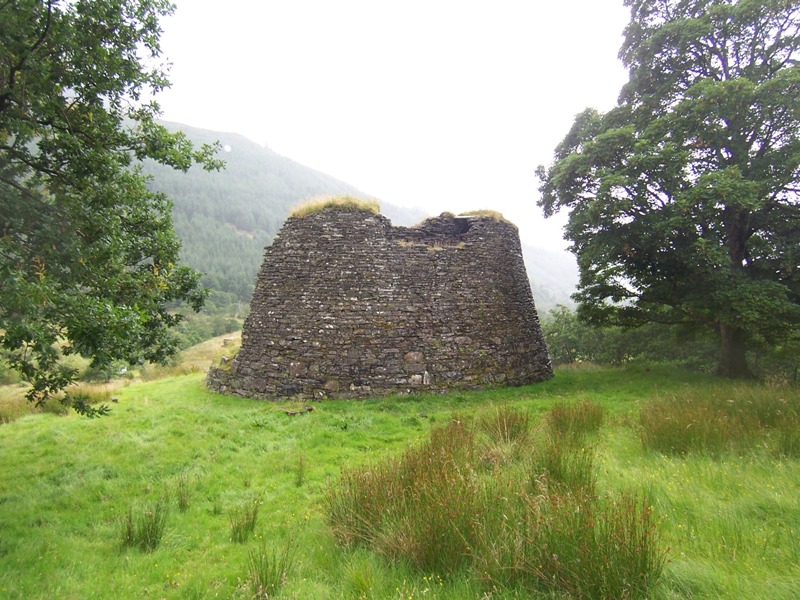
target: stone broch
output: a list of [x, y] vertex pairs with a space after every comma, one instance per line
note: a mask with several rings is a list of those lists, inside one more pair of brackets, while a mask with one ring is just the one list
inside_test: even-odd
[[420, 391], [442, 391], [535, 383], [553, 375], [523, 261], [518, 232], [513, 223], [490, 217], [440, 215], [412, 228], [394, 227], [386, 217], [358, 208], [328, 207], [301, 217], [290, 217], [266, 252], [242, 335], [242, 346], [234, 360], [208, 371], [208, 387], [222, 393], [263, 399], [304, 398], [356, 398]]

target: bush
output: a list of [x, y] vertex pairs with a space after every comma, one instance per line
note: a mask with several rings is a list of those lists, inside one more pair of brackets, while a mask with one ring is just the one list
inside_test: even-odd
[[639, 327], [626, 329], [616, 326], [598, 326], [589, 324], [579, 318], [579, 314], [560, 304], [556, 309], [549, 311], [542, 319], [542, 329], [552, 361], [557, 365], [581, 362], [618, 366], [635, 361], [666, 362], [704, 371], [710, 371], [716, 365], [719, 344], [713, 334], [683, 327], [649, 323]]
[[81, 380], [89, 382], [108, 382], [126, 374], [129, 366], [123, 361], [114, 361], [106, 365], [100, 366], [88, 366], [81, 376]]

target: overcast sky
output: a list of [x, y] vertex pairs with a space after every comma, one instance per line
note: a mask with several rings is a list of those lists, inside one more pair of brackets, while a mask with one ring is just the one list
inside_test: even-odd
[[162, 50], [171, 64], [172, 88], [157, 96], [165, 119], [203, 128], [239, 133], [301, 163], [337, 177], [386, 202], [423, 208], [433, 214], [484, 208], [498, 210], [518, 225], [524, 239], [538, 246], [564, 246], [561, 236], [562, 219], [545, 221], [535, 203], [539, 195], [534, 170], [538, 164], [550, 162], [555, 147], [566, 134], [576, 114], [588, 106], [608, 111], [627, 77], [617, 57], [628, 12], [620, 0], [485, 0], [405, 0], [401, 2], [362, 0], [177, 0], [177, 13], [163, 22]]

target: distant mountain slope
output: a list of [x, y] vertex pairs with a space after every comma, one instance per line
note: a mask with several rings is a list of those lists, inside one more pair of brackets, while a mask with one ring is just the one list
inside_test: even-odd
[[[368, 196], [353, 186], [282, 156], [237, 134], [204, 130], [174, 123], [164, 123], [171, 129], [181, 129], [195, 144], [208, 143], [219, 140], [225, 150], [219, 155], [228, 163], [223, 171], [209, 173], [195, 167], [186, 174], [149, 162], [144, 170], [155, 178], [151, 187], [168, 195], [174, 202], [173, 217], [176, 231], [183, 243], [182, 258], [185, 263], [205, 273], [204, 285], [236, 294], [241, 301], [249, 301], [265, 247], [270, 243], [295, 204], [310, 197], [332, 194], [347, 194], [363, 197]], [[384, 211], [391, 212], [393, 217], [410, 225], [425, 217], [421, 211], [384, 206]]]
[[535, 247], [523, 242], [522, 246], [523, 256], [531, 283], [536, 307], [540, 316], [554, 308], [559, 304], [571, 307], [576, 306], [570, 295], [576, 291], [578, 280], [578, 273], [577, 264], [574, 256], [565, 251], [561, 252]]
[[[196, 144], [219, 141], [225, 150], [219, 154], [228, 164], [223, 171], [209, 173], [195, 167], [185, 174], [153, 163], [145, 164], [145, 172], [153, 176], [152, 187], [170, 197], [174, 203], [173, 217], [176, 231], [183, 243], [182, 258], [185, 263], [205, 273], [204, 285], [235, 294], [240, 301], [249, 301], [266, 246], [270, 244], [294, 205], [301, 201], [318, 195], [347, 194], [366, 198], [370, 197], [351, 185], [280, 155], [237, 134], [205, 130], [174, 123], [164, 123], [169, 129], [181, 129]], [[576, 279], [576, 275], [564, 276], [569, 270], [569, 256], [526, 247], [524, 251], [528, 269], [533, 281], [535, 298], [541, 314], [559, 303], [567, 303]], [[413, 225], [428, 216], [421, 209], [410, 209], [382, 203], [380, 211], [398, 225]]]

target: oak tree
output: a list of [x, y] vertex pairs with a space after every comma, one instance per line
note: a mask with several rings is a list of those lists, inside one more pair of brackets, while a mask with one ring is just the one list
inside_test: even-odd
[[578, 115], [570, 131], [557, 148], [552, 166], [537, 168], [542, 196], [539, 204], [548, 216], [564, 208], [570, 211], [565, 231], [579, 262], [580, 282], [577, 297], [580, 315], [592, 322], [628, 325], [656, 322], [714, 329], [721, 339], [717, 373], [729, 377], [751, 376], [745, 352], [756, 344], [778, 345], [799, 328], [800, 318], [800, 7], [795, 0], [625, 0], [632, 12], [619, 56], [630, 73], [615, 108], [604, 114], [589, 109]]
[[173, 302], [184, 301], [199, 310], [206, 295], [199, 285], [199, 274], [179, 265], [179, 244], [172, 227], [170, 201], [162, 195], [150, 192], [137, 164], [145, 157], [184, 171], [196, 162], [218, 169], [214, 144], [195, 149], [182, 134], [169, 132], [155, 120], [160, 111], [152, 96], [168, 85], [159, 45], [160, 19], [175, 9], [165, 0], [0, 0], [0, 347], [6, 360], [32, 384], [28, 397], [38, 402], [65, 389], [76, 373], [62, 363], [62, 355], [79, 354], [92, 358], [95, 368], [116, 360], [161, 362], [177, 350], [170, 329], [180, 318], [168, 309]]

